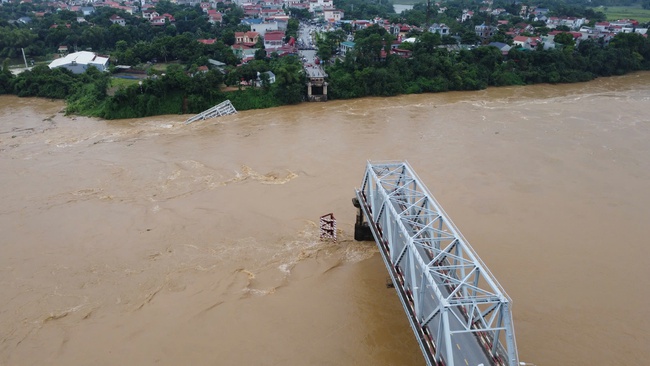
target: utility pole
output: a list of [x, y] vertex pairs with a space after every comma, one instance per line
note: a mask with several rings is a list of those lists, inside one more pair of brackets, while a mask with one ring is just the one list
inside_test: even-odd
[[430, 16], [431, 0], [427, 0], [426, 13], [425, 30], [428, 30], [430, 26]]
[[24, 61], [25, 65], [25, 68], [28, 68], [28, 64], [27, 63], [25, 54], [24, 49], [25, 48], [21, 48]]

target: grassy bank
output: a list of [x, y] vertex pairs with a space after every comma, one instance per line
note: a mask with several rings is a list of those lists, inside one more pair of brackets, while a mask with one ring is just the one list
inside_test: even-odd
[[605, 7], [601, 6], [593, 9], [599, 11], [605, 13], [608, 21], [623, 19], [633, 19], [638, 21], [641, 23], [650, 22], [650, 9], [644, 9], [640, 6], [622, 7], [612, 7], [614, 6]]

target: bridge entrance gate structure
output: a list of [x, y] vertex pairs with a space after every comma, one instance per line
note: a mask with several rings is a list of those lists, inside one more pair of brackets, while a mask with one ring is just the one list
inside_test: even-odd
[[511, 300], [468, 242], [462, 235], [407, 162], [368, 162], [362, 184], [352, 202], [358, 209], [355, 240], [375, 239], [391, 278], [428, 365], [465, 366], [519, 366], [511, 308]]

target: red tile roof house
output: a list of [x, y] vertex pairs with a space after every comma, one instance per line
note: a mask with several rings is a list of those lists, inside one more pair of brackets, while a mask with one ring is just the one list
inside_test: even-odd
[[175, 20], [171, 14], [166, 13], [161, 16], [150, 18], [150, 24], [158, 26], [167, 24], [165, 23], [167, 19], [170, 23], [175, 21]]
[[166, 18], [161, 16], [157, 16], [150, 19], [150, 24], [158, 26], [165, 25]]
[[526, 49], [534, 49], [541, 40], [539, 37], [515, 36], [512, 44], [520, 46]]
[[152, 9], [149, 9], [144, 11], [143, 11], [142, 15], [144, 19], [150, 20], [153, 18], [158, 17], [161, 15]]
[[581, 38], [582, 38], [582, 33], [580, 32], [571, 32], [559, 31], [555, 30], [548, 33], [549, 36], [554, 36], [561, 33], [567, 33], [571, 34], [576, 41]]
[[599, 22], [595, 24], [595, 28], [601, 31], [605, 31], [610, 25], [610, 23], [608, 22]]
[[122, 26], [126, 26], [125, 19], [116, 14], [115, 14], [110, 17], [110, 21], [114, 24], [118, 24]]
[[246, 16], [259, 16], [261, 12], [261, 5], [245, 5], [243, 8]]
[[270, 57], [273, 52], [274, 52], [280, 57], [282, 57], [291, 54], [295, 54], [297, 53], [297, 49], [293, 46], [287, 44], [273, 50], [268, 50], [266, 55]]
[[403, 58], [410, 58], [412, 54], [412, 51], [410, 50], [401, 49], [397, 48], [395, 48], [391, 50], [391, 54], [393, 54]]
[[237, 44], [241, 44], [253, 46], [256, 44], [259, 38], [259, 33], [250, 31], [246, 32], [236, 32], [235, 35], [235, 43]]
[[198, 39], [197, 41], [204, 44], [209, 45], [215, 44], [214, 43], [218, 40], [214, 39]]
[[280, 47], [284, 44], [285, 32], [283, 31], [267, 31], [264, 36], [264, 44], [265, 48], [276, 48]]
[[223, 14], [214, 9], [209, 9], [208, 12], [209, 22], [212, 24], [218, 23], [222, 23], [223, 19]]

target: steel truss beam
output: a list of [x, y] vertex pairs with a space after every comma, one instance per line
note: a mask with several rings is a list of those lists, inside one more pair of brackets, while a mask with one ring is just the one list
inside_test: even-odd
[[407, 162], [388, 162], [376, 163], [368, 162], [361, 190], [357, 190], [357, 198], [384, 259], [428, 364], [461, 365], [465, 363], [517, 366], [518, 358], [509, 297], [422, 182]]

